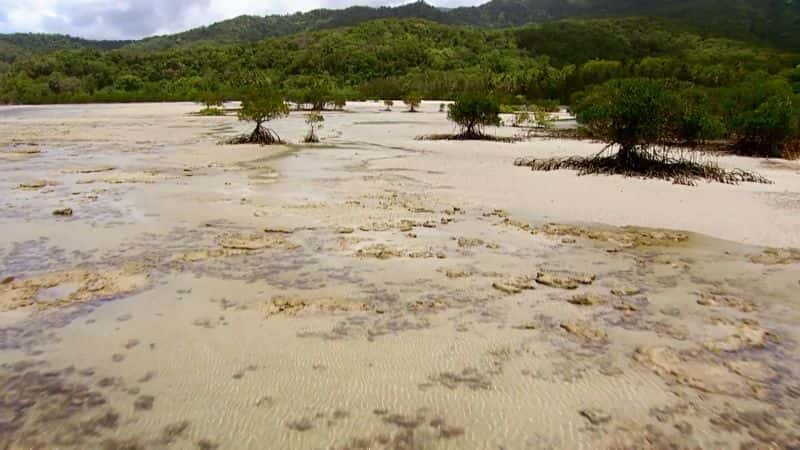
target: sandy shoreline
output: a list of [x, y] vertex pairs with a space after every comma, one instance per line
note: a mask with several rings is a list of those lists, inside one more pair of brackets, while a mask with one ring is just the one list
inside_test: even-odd
[[[510, 209], [525, 215], [531, 220], [644, 226], [692, 231], [723, 239], [756, 245], [800, 247], [800, 161], [771, 160], [731, 156], [707, 157], [725, 168], [738, 168], [756, 171], [775, 182], [771, 185], [743, 184], [736, 186], [702, 182], [693, 187], [675, 186], [663, 181], [600, 176], [578, 177], [571, 171], [532, 174], [510, 165], [518, 157], [551, 157], [594, 154], [603, 148], [597, 143], [540, 139], [515, 144], [415, 141], [416, 136], [449, 131], [453, 128], [436, 109], [439, 103], [429, 102], [421, 114], [381, 112], [378, 103], [352, 103], [348, 110], [364, 116], [356, 117], [351, 113], [332, 113], [329, 121], [341, 119], [341, 135], [329, 133], [338, 147], [358, 142], [407, 149], [408, 157], [369, 162], [375, 170], [431, 172], [430, 183], [444, 187], [436, 194], [447, 195], [449, 191], [487, 205]], [[169, 118], [195, 111], [195, 104], [156, 104], [70, 105], [31, 107], [7, 107], [16, 116], [27, 114], [45, 123], [59, 121], [59, 114], [69, 114], [73, 121], [82, 122], [86, 111], [96, 111], [113, 123], [129, 118], [144, 117], [165, 109]], [[277, 132], [296, 142], [302, 134], [301, 115], [297, 114], [290, 119], [273, 124]], [[228, 119], [221, 119], [227, 129], [245, 130], [248, 126]], [[186, 118], [195, 125], [202, 120], [214, 124], [215, 118]], [[5, 143], [26, 140], [12, 132]], [[519, 130], [499, 129], [500, 134], [510, 134]], [[115, 134], [110, 128], [99, 133]], [[10, 117], [7, 127], [16, 119]]]
[[[250, 128], [233, 117], [190, 117], [197, 105], [171, 104], [38, 107], [0, 112], [0, 189], [3, 193], [0, 233], [0, 403], [11, 413], [0, 416], [0, 447], [123, 448], [298, 448], [737, 448], [741, 445], [797, 445], [800, 410], [797, 274], [800, 265], [800, 163], [718, 157], [721, 166], [757, 170], [775, 184], [675, 186], [667, 182], [598, 176], [576, 177], [573, 172], [535, 173], [511, 164], [518, 157], [590, 154], [602, 148], [599, 144], [537, 139], [515, 144], [418, 141], [414, 137], [451, 130], [437, 103], [425, 103], [422, 113], [382, 112], [382, 103], [354, 103], [341, 113], [327, 113], [320, 146], [273, 148], [219, 146], [217, 141]], [[296, 143], [306, 130], [301, 115], [273, 123], [280, 136]], [[59, 208], [72, 208], [73, 216], [52, 216]]]

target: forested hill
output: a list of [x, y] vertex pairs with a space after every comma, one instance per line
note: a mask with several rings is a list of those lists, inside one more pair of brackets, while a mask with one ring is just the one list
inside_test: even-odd
[[60, 50], [73, 49], [87, 49], [108, 50], [122, 47], [131, 43], [130, 41], [99, 41], [83, 39], [59, 34], [17, 33], [13, 34], [0, 34], [0, 73], [7, 69], [9, 65], [21, 58]]
[[396, 7], [384, 7], [376, 8], [357, 6], [339, 10], [319, 9], [303, 13], [296, 13], [291, 15], [243, 16], [176, 34], [146, 38], [132, 44], [131, 47], [146, 49], [163, 49], [178, 46], [194, 45], [199, 43], [208, 44], [254, 42], [269, 37], [283, 36], [303, 32], [351, 26], [378, 19], [393, 18], [419, 18], [441, 23], [453, 23], [445, 12], [421, 1]]
[[[300, 32], [351, 26], [378, 19], [389, 18], [420, 18], [444, 24], [469, 25], [491, 28], [499, 28], [568, 18], [645, 16], [665, 18], [705, 34], [751, 41], [760, 41], [784, 49], [800, 51], [800, 0], [493, 0], [480, 6], [442, 9], [420, 2], [394, 7], [371, 8], [367, 7], [354, 7], [338, 10], [323, 9], [289, 15], [243, 16], [176, 34], [146, 38], [129, 45], [141, 49], [159, 49], [200, 44], [224, 44], [254, 42], [270, 37], [283, 36]], [[37, 35], [16, 35], [17, 39], [11, 43], [19, 49], [42, 48], [41, 41], [49, 41], [44, 47], [49, 49], [118, 45], [125, 43], [90, 44], [86, 41], [70, 40], [60, 36], [48, 38]], [[7, 37], [0, 34], [0, 60], [4, 51], [2, 46]]]
[[103, 50], [108, 50], [122, 47], [131, 43], [131, 41], [91, 40], [79, 38], [58, 34], [16, 33], [12, 34], [0, 34], [0, 43], [16, 47], [22, 51], [28, 51], [34, 53], [43, 53], [55, 50], [89, 48]]
[[421, 18], [441, 23], [498, 28], [575, 17], [608, 17], [647, 16], [665, 18], [708, 34], [744, 40], [762, 41], [783, 49], [800, 50], [800, 1], [786, 0], [493, 0], [480, 6], [441, 10], [421, 1], [392, 8], [353, 7], [340, 10], [321, 9], [292, 15], [244, 16], [176, 34], [145, 39], [132, 45], [141, 48], [157, 49], [201, 43], [226, 43], [258, 41], [266, 37], [281, 36], [299, 32], [354, 25], [368, 21], [385, 18]]
[[347, 27], [265, 39], [254, 43], [181, 47], [155, 51], [126, 48], [105, 51], [90, 49], [66, 50], [37, 56], [14, 63], [0, 79], [0, 103], [28, 103], [196, 100], [206, 92], [213, 91], [225, 98], [238, 98], [241, 87], [265, 82], [274, 85], [292, 99], [321, 92], [349, 99], [368, 98], [399, 98], [413, 92], [432, 99], [452, 98], [463, 91], [489, 91], [505, 102], [545, 99], [566, 101], [586, 87], [612, 79], [639, 76], [671, 79], [713, 89], [722, 89], [754, 75], [782, 77], [800, 89], [800, 55], [746, 42], [704, 37], [657, 19], [628, 18], [624, 19], [572, 19], [505, 29], [486, 29], [438, 24], [418, 19], [384, 19]]

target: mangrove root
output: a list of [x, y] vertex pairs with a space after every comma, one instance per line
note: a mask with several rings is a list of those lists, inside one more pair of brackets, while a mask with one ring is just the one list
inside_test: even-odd
[[740, 169], [726, 170], [711, 162], [703, 162], [685, 158], [672, 156], [669, 151], [628, 151], [623, 159], [617, 155], [604, 155], [605, 151], [592, 157], [581, 157], [577, 156], [562, 158], [541, 159], [529, 158], [520, 158], [515, 161], [515, 166], [530, 167], [533, 171], [577, 170], [579, 175], [601, 174], [660, 179], [671, 181], [675, 184], [693, 186], [697, 180], [704, 179], [729, 184], [745, 182], [772, 184], [770, 180], [756, 173]]
[[268, 128], [259, 125], [251, 134], [238, 136], [226, 141], [227, 144], [249, 144], [270, 145], [283, 144], [285, 143], [276, 132]]
[[454, 140], [458, 141], [469, 140], [491, 141], [495, 142], [513, 143], [525, 140], [524, 138], [518, 136], [510, 137], [502, 137], [479, 133], [460, 133], [456, 134], [438, 134], [418, 136], [415, 140]]

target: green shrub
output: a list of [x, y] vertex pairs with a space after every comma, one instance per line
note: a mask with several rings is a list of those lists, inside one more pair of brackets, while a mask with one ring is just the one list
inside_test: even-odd
[[800, 65], [799, 65], [793, 69], [787, 70], [784, 74], [785, 77], [789, 82], [792, 86], [793, 90], [796, 94], [800, 94]]
[[678, 142], [691, 145], [697, 143], [726, 137], [727, 130], [722, 117], [712, 111], [712, 104], [711, 100], [705, 91], [695, 88], [690, 88], [677, 92], [678, 112], [675, 134], [675, 138]]
[[420, 95], [416, 93], [409, 93], [404, 97], [403, 101], [409, 108], [409, 112], [416, 112], [417, 108], [420, 106], [422, 99]]
[[505, 114], [514, 114], [520, 109], [520, 105], [513, 105], [501, 104], [503, 105], [499, 105], [499, 109], [500, 113]]
[[552, 114], [545, 109], [541, 107], [534, 105], [533, 110], [533, 115], [536, 127], [548, 130], [553, 129], [555, 120]]
[[205, 109], [200, 112], [209, 115], [222, 115], [214, 113], [219, 111], [219, 107], [223, 105], [224, 97], [221, 87], [221, 83], [217, 77], [210, 73], [202, 78], [199, 84], [199, 90], [198, 101], [204, 105], [205, 105]]
[[540, 109], [552, 113], [560, 111], [560, 103], [558, 100], [548, 99], [538, 100], [533, 104]]
[[116, 80], [115, 84], [117, 88], [124, 91], [129, 92], [137, 91], [142, 89], [144, 85], [143, 81], [137, 76], [128, 74], [122, 76]]
[[263, 145], [279, 143], [282, 143], [280, 137], [273, 131], [263, 126], [263, 123], [289, 115], [289, 109], [281, 95], [271, 88], [254, 88], [247, 93], [242, 100], [241, 108], [238, 114], [239, 120], [246, 121], [252, 121], [256, 123], [256, 127], [248, 138], [239, 142], [258, 143]]
[[318, 111], [325, 109], [326, 105], [334, 103], [337, 98], [335, 86], [333, 80], [325, 74], [321, 76], [299, 76], [291, 78], [287, 84], [287, 92], [290, 100], [296, 104], [300, 109], [307, 108]]
[[323, 115], [316, 111], [313, 111], [305, 115], [305, 123], [309, 126], [309, 130], [304, 139], [304, 142], [309, 143], [319, 143], [319, 138], [316, 131], [323, 127], [324, 117]]
[[698, 139], [714, 135], [720, 132], [718, 121], [703, 104], [686, 94], [686, 87], [674, 81], [639, 78], [631, 78], [611, 81], [596, 87], [579, 97], [579, 101], [574, 107], [578, 120], [593, 137], [601, 139], [609, 145], [605, 149], [617, 148], [616, 154], [603, 152], [591, 157], [575, 157], [538, 160], [521, 160], [516, 164], [530, 167], [535, 170], [577, 169], [580, 174], [600, 173], [668, 179], [676, 183], [691, 185], [697, 179], [705, 179], [728, 183], [750, 182], [765, 183], [771, 182], [758, 174], [742, 170], [728, 171], [711, 162], [698, 162], [681, 154], [675, 155], [672, 150], [676, 144], [690, 146]]
[[624, 160], [633, 152], [646, 150], [650, 147], [668, 143], [674, 131], [676, 104], [675, 98], [669, 90], [664, 81], [640, 78], [612, 80], [597, 87], [585, 95], [575, 109], [578, 121], [587, 128], [591, 135], [619, 148], [618, 158]]
[[483, 136], [483, 127], [488, 126], [495, 126], [500, 124], [500, 108], [496, 101], [487, 95], [473, 93], [458, 98], [450, 107], [448, 113], [448, 119], [458, 124], [461, 128], [460, 136], [468, 138], [478, 138]]
[[522, 127], [526, 125], [530, 122], [531, 118], [530, 113], [526, 111], [522, 111], [524, 112], [519, 112], [514, 114], [513, 125], [515, 127]]
[[215, 107], [207, 107], [202, 109], [201, 109], [197, 114], [201, 116], [223, 116], [225, 115], [225, 111], [223, 109]]
[[769, 78], [755, 77], [729, 89], [726, 101], [726, 108], [728, 113], [729, 125], [736, 138], [736, 150], [742, 154], [773, 157], [782, 157], [787, 144], [800, 138], [800, 101], [788, 81], [782, 78]]

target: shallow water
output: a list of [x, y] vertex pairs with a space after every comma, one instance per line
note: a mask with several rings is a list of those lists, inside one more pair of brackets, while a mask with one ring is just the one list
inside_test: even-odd
[[[800, 411], [797, 292], [800, 257], [695, 234], [592, 224], [549, 227], [535, 201], [513, 203], [512, 212], [497, 211], [491, 184], [480, 185], [486, 196], [470, 195], [441, 181], [455, 176], [447, 165], [423, 170], [408, 162], [424, 160], [440, 150], [415, 141], [403, 124], [387, 127], [383, 122], [410, 120], [402, 113], [375, 114], [381, 105], [361, 104], [354, 113], [328, 114], [322, 139], [334, 146], [280, 149], [216, 146], [218, 140], [243, 127], [232, 119], [187, 117], [192, 105], [80, 107], [77, 117], [62, 117], [57, 110], [22, 117], [6, 150], [32, 144], [41, 152], [17, 154], [2, 161], [3, 212], [0, 216], [0, 280], [9, 277], [0, 288], [0, 445], [15, 448], [681, 448], [790, 447], [799, 443]], [[302, 136], [302, 116], [275, 124], [282, 136]], [[441, 114], [429, 112], [415, 116], [421, 123], [444, 124]], [[52, 209], [68, 206], [75, 210], [72, 217], [52, 217]], [[18, 189], [31, 180], [49, 181], [40, 189]]]

